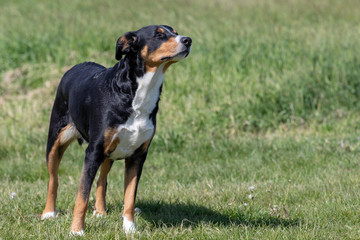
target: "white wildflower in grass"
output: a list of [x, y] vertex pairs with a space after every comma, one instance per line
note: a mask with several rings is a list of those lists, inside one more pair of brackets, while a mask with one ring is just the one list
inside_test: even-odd
[[134, 210], [135, 214], [140, 215], [141, 211], [139, 208], [135, 208]]
[[255, 187], [253, 186], [251, 186], [247, 189], [252, 192], [253, 190], [254, 192]]
[[248, 196], [249, 199], [253, 199], [255, 197], [251, 194], [249, 195]]
[[248, 203], [244, 203], [245, 208], [247, 205], [248, 207]]
[[14, 199], [17, 195], [15, 192], [12, 192], [10, 195], [10, 199]]

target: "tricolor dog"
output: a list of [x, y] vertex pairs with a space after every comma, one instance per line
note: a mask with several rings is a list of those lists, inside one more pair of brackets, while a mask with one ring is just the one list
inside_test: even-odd
[[134, 207], [137, 188], [150, 143], [155, 133], [159, 99], [162, 87], [164, 75], [169, 66], [188, 56], [192, 42], [191, 38], [179, 35], [173, 28], [163, 25], [151, 25], [125, 34], [118, 39], [116, 46], [116, 57], [117, 63], [111, 68], [106, 68], [96, 63], [88, 62], [76, 65], [63, 75], [59, 85], [51, 114], [46, 155], [49, 178], [46, 206], [42, 214], [42, 219], [56, 216], [56, 203], [58, 183], [58, 170], [61, 159], [67, 147], [75, 140], [88, 142], [73, 214], [71, 233], [82, 235], [84, 231], [84, 222], [88, 204], [91, 187], [96, 174], [100, 167], [100, 175], [97, 183], [94, 215], [106, 215], [105, 200], [107, 181], [107, 177], [114, 160], [125, 159], [124, 201], [123, 226], [125, 233], [135, 232], [134, 215]]

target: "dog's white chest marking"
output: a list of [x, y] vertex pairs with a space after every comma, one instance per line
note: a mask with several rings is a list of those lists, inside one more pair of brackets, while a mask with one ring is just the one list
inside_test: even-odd
[[142, 77], [137, 79], [138, 87], [132, 103], [133, 112], [125, 124], [119, 125], [117, 131], [112, 140], [119, 138], [120, 142], [114, 151], [110, 154], [110, 158], [115, 159], [122, 159], [131, 156], [134, 152], [137, 149], [145, 142], [151, 138], [154, 132], [154, 126], [152, 121], [149, 117], [156, 105], [160, 94], [160, 86], [162, 85], [164, 76], [163, 69], [164, 65], [161, 65], [156, 72], [148, 72]]

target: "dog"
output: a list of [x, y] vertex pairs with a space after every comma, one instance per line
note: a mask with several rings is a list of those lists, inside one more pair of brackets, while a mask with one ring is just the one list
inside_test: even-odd
[[73, 235], [84, 235], [85, 215], [87, 209], [91, 187], [96, 174], [100, 167], [100, 175], [97, 183], [94, 215], [106, 215], [105, 202], [107, 183], [107, 176], [115, 160], [125, 159], [124, 196], [123, 227], [126, 234], [135, 232], [134, 215], [134, 208], [137, 188], [149, 147], [155, 133], [159, 99], [162, 89], [164, 75], [169, 66], [185, 58], [189, 55], [192, 43], [192, 38], [179, 35], [172, 27], [164, 25], [150, 25], [135, 31], [127, 32], [117, 40], [115, 57], [118, 62], [110, 69], [96, 63], [87, 62], [76, 65], [66, 72], [59, 83], [50, 119], [46, 156], [46, 161], [49, 174], [49, 179], [46, 205], [41, 217], [43, 219], [55, 217], [57, 212], [56, 205], [58, 182], [58, 170], [61, 159], [68, 146], [77, 139], [80, 144], [84, 141], [88, 142], [80, 179], [80, 183], [73, 212], [72, 226], [70, 230]]

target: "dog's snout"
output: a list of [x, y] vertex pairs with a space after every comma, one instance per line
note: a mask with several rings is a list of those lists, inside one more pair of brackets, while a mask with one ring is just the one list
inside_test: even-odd
[[192, 43], [192, 39], [189, 37], [184, 37], [182, 38], [181, 39], [181, 43], [183, 43], [186, 47], [190, 47]]

